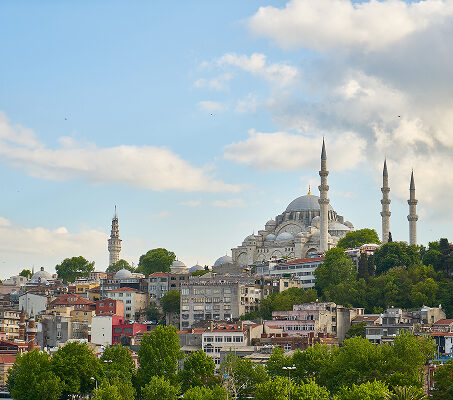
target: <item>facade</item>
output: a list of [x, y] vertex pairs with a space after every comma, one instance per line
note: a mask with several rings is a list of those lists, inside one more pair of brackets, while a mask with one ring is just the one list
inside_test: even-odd
[[49, 303], [49, 309], [56, 309], [65, 307], [69, 307], [71, 310], [82, 311], [95, 311], [96, 306], [95, 303], [77, 294], [73, 293], [66, 293], [61, 295]]
[[38, 325], [37, 339], [37, 343], [42, 349], [47, 348], [56, 347], [60, 344], [66, 343], [70, 339], [72, 339], [72, 320], [70, 315], [59, 315], [55, 314], [49, 314], [43, 315], [41, 321]]
[[113, 325], [113, 330], [112, 343], [113, 345], [121, 343], [125, 340], [129, 344], [133, 344], [135, 336], [147, 332], [147, 324], [142, 323], [138, 323], [121, 323]]
[[7, 340], [13, 340], [19, 338], [19, 331], [20, 311], [11, 309], [0, 309], [0, 332], [5, 334]]
[[351, 325], [351, 321], [357, 316], [363, 314], [363, 309], [359, 308], [347, 308], [331, 302], [325, 303], [307, 303], [293, 306], [293, 310], [289, 311], [274, 311], [272, 314], [272, 321], [265, 321], [266, 325], [274, 326], [282, 329], [283, 333], [289, 335], [309, 336], [310, 333], [315, 336], [320, 334], [335, 336], [342, 342], [346, 333]]
[[98, 300], [96, 303], [96, 315], [115, 315], [119, 316], [124, 317], [124, 302], [120, 300], [108, 299], [104, 299], [102, 300]]
[[168, 291], [169, 283], [169, 274], [162, 272], [155, 272], [148, 277], [148, 288], [149, 294], [151, 299], [159, 299]]
[[110, 290], [107, 294], [107, 299], [105, 300], [112, 299], [124, 302], [124, 315], [127, 320], [134, 320], [139, 319], [139, 314], [145, 309], [148, 304], [148, 297], [146, 293], [139, 292], [138, 290], [127, 287]]
[[98, 345], [109, 346], [113, 344], [113, 325], [119, 325], [124, 324], [124, 317], [116, 315], [97, 315], [92, 318], [91, 327], [91, 342]]
[[327, 159], [324, 141], [321, 156], [321, 169], [319, 173], [321, 178], [320, 197], [314, 195], [310, 192], [306, 195], [297, 198], [290, 203], [284, 212], [266, 223], [264, 230], [260, 230], [257, 235], [253, 234], [246, 237], [241, 245], [232, 249], [232, 262], [241, 265], [252, 265], [259, 262], [284, 258], [304, 259], [315, 253], [323, 252], [335, 246], [338, 240], [354, 229], [353, 225], [338, 214], [331, 206], [327, 194], [329, 188], [327, 184]]
[[19, 296], [19, 310], [24, 310], [28, 314], [34, 314], [36, 315], [46, 311], [48, 299], [47, 296], [44, 296], [28, 292]]

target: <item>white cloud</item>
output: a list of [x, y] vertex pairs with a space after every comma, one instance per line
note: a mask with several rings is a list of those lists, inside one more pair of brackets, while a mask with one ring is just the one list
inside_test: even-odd
[[213, 101], [202, 101], [197, 104], [200, 109], [205, 111], [212, 112], [221, 112], [226, 110], [227, 108], [225, 105], [219, 102]]
[[245, 206], [245, 202], [240, 198], [232, 198], [234, 199], [222, 200], [217, 200], [213, 202], [213, 206], [217, 207], [226, 208], [232, 208], [243, 207]]
[[180, 202], [179, 204], [184, 206], [193, 207], [199, 207], [201, 204], [201, 200], [189, 200], [191, 201]]
[[410, 3], [400, 0], [371, 1], [355, 3], [349, 0], [290, 0], [283, 9], [270, 6], [262, 7], [249, 19], [250, 30], [257, 35], [268, 37], [276, 41], [282, 48], [297, 48], [304, 47], [322, 51], [357, 48], [369, 51], [385, 48], [415, 33], [424, 31], [432, 25], [442, 23], [444, 19], [453, 15], [453, 2], [449, 0], [428, 0]]
[[95, 184], [116, 183], [159, 191], [171, 190], [190, 191], [225, 192], [235, 192], [239, 190], [238, 186], [222, 182], [214, 178], [208, 167], [200, 168], [192, 165], [165, 147], [147, 146], [131, 146], [125, 145], [107, 148], [98, 148], [94, 143], [78, 143], [74, 139], [60, 138], [61, 147], [52, 150], [44, 144], [39, 142], [32, 131], [10, 124], [5, 114], [0, 111], [0, 157], [3, 162], [12, 166], [26, 171], [29, 175], [44, 179], [64, 181], [75, 179], [83, 179]]
[[[319, 163], [322, 139], [318, 137], [310, 137], [283, 132], [263, 133], [251, 130], [249, 138], [244, 141], [226, 146], [224, 150], [224, 157], [229, 160], [246, 165], [258, 170], [297, 170], [305, 168], [317, 168]], [[339, 135], [335, 140], [327, 141], [327, 149], [329, 160], [329, 168], [340, 170], [354, 168], [364, 157], [363, 151], [365, 147], [365, 141], [359, 138], [355, 133], [347, 132]]]
[[225, 73], [216, 77], [209, 79], [202, 78], [195, 81], [194, 86], [197, 88], [207, 88], [220, 91], [225, 90], [228, 88], [228, 83], [232, 78], [232, 74], [230, 73]]
[[243, 99], [238, 100], [235, 110], [236, 113], [242, 114], [250, 112], [252, 113], [256, 112], [257, 109], [259, 104], [258, 103], [257, 96], [251, 93], [250, 93]]
[[91, 261], [99, 261], [97, 268], [105, 268], [108, 259], [107, 246], [108, 235], [103, 232], [92, 230], [84, 230], [78, 233], [70, 233], [64, 226], [53, 230], [42, 227], [29, 228], [16, 225], [5, 218], [0, 216], [0, 249], [2, 268], [2, 278], [19, 273], [22, 268], [36, 266], [45, 266], [49, 271], [53, 271], [53, 267], [66, 258], [81, 255]]
[[245, 55], [238, 55], [234, 53], [229, 53], [224, 55], [217, 61], [220, 66], [227, 65], [234, 66], [256, 75], [260, 76], [273, 83], [282, 86], [286, 86], [294, 82], [299, 74], [297, 68], [287, 64], [281, 63], [268, 64], [266, 60], [265, 54], [255, 53], [249, 57]]
[[172, 215], [171, 214], [169, 211], [165, 210], [162, 211], [153, 215], [152, 218], [155, 219], [161, 219], [166, 218]]

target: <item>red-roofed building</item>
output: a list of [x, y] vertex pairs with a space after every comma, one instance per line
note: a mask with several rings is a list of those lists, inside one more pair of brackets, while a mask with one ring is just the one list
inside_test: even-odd
[[124, 317], [124, 305], [123, 301], [119, 300], [109, 299], [102, 299], [104, 300], [100, 300], [96, 301], [96, 315], [116, 315]]
[[1, 340], [0, 343], [0, 386], [5, 386], [7, 381], [8, 375], [8, 371], [13, 365], [16, 359], [17, 355], [27, 351], [29, 345], [25, 342], [14, 342], [5, 340]]
[[453, 332], [433, 332], [430, 336], [435, 340], [437, 347], [439, 353], [443, 355], [453, 355], [452, 353], [453, 349]]
[[148, 295], [135, 289], [128, 287], [123, 287], [108, 291], [107, 294], [107, 298], [110, 299], [121, 301], [124, 303], [124, 315], [127, 320], [138, 320], [141, 312], [145, 309], [148, 304]]
[[137, 334], [142, 333], [147, 333], [147, 324], [133, 322], [135, 323], [124, 323], [116, 324], [112, 326], [112, 343], [113, 345], [117, 344], [122, 343], [122, 338], [126, 340], [127, 344], [134, 344], [134, 339]]
[[435, 322], [432, 327], [432, 331], [437, 332], [453, 332], [453, 319], [442, 319]]
[[66, 293], [61, 295], [49, 304], [49, 308], [52, 309], [64, 307], [69, 307], [73, 310], [82, 311], [94, 311], [96, 308], [96, 304], [93, 302], [81, 296], [74, 293]]

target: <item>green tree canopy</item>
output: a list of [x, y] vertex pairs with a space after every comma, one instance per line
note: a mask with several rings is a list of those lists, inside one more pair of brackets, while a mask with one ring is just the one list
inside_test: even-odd
[[115, 263], [109, 266], [108, 267], [106, 270], [107, 273], [115, 273], [120, 270], [123, 269], [130, 270], [128, 271], [135, 272], [135, 270], [126, 260], [122, 259], [120, 259]]
[[324, 370], [332, 361], [334, 352], [326, 345], [317, 344], [303, 351], [296, 350], [292, 358], [292, 362], [296, 368], [293, 375], [302, 381], [307, 382], [313, 378], [316, 382], [322, 382], [321, 378]]
[[[392, 392], [389, 392], [385, 400], [426, 400], [427, 398], [423, 391], [424, 389], [411, 386], [397, 386], [392, 389]], [[448, 399], [449, 398], [443, 398]]]
[[52, 370], [51, 362], [47, 353], [41, 353], [36, 349], [22, 355], [18, 355], [13, 366], [8, 372], [8, 377], [7, 386], [13, 398], [17, 400], [57, 400], [62, 393], [62, 389], [60, 380]]
[[346, 336], [346, 338], [356, 337], [360, 337], [365, 338], [366, 334], [366, 325], [365, 321], [360, 323], [356, 323], [351, 325], [345, 336]]
[[208, 387], [216, 385], [218, 381], [214, 378], [215, 364], [212, 358], [206, 354], [202, 349], [193, 353], [184, 359], [184, 363], [182, 371], [181, 370], [180, 375], [182, 386], [182, 390], [185, 391], [191, 387], [200, 386]]
[[225, 388], [218, 386], [212, 388], [208, 388], [196, 386], [186, 391], [183, 397], [184, 400], [228, 400], [228, 394]]
[[74, 282], [78, 278], [84, 277], [88, 277], [90, 272], [94, 271], [94, 262], [90, 262], [81, 256], [76, 257], [67, 258], [55, 267], [56, 271], [58, 275], [58, 278], [62, 279], [65, 283], [70, 282]]
[[163, 248], [157, 248], [148, 251], [147, 253], [140, 256], [139, 263], [137, 270], [145, 275], [149, 275], [155, 272], [169, 272], [171, 265], [176, 258], [174, 253]]
[[453, 359], [450, 359], [436, 370], [434, 374], [435, 385], [435, 389], [432, 394], [432, 399], [437, 400], [453, 400]]
[[86, 394], [92, 391], [95, 386], [95, 382], [94, 378], [99, 382], [102, 380], [103, 372], [101, 364], [92, 351], [85, 343], [72, 342], [68, 342], [55, 353], [52, 358], [52, 371], [60, 378], [64, 396]]
[[150, 301], [150, 303], [144, 310], [145, 315], [146, 313], [146, 318], [151, 321], [160, 321], [163, 316], [160, 310], [154, 301]]
[[281, 347], [274, 347], [272, 351], [271, 355], [266, 364], [266, 370], [269, 376], [272, 377], [283, 376], [286, 374], [282, 367], [287, 367], [292, 365], [292, 357], [285, 356], [284, 351]]
[[171, 326], [167, 327], [158, 325], [153, 332], [144, 334], [138, 352], [138, 362], [139, 366], [138, 373], [139, 382], [141, 386], [145, 386], [149, 381], [150, 377], [155, 376], [159, 376], [172, 380], [176, 374], [178, 367], [178, 361], [182, 358], [183, 354], [180, 350], [179, 338], [175, 327]]
[[156, 376], [150, 378], [149, 382], [142, 390], [142, 400], [153, 400], [157, 399], [168, 400], [178, 400], [179, 387], [172, 385], [169, 381], [164, 378]]
[[384, 244], [374, 252], [374, 261], [376, 268], [376, 274], [379, 275], [387, 271], [392, 268], [399, 266], [406, 266], [406, 267], [420, 264], [420, 254], [417, 246], [409, 245], [404, 242], [391, 242]]
[[28, 269], [24, 269], [19, 273], [19, 277], [20, 276], [30, 279], [32, 276], [32, 272]]
[[291, 380], [287, 377], [276, 377], [258, 385], [256, 389], [255, 398], [257, 400], [285, 400], [289, 398], [296, 400], [330, 400], [330, 394], [326, 388], [318, 386], [315, 382], [311, 380], [306, 383], [298, 384]]
[[135, 365], [130, 351], [127, 347], [123, 347], [120, 343], [116, 345], [107, 347], [104, 351], [100, 358], [101, 364], [103, 365], [106, 375], [109, 380], [116, 378], [122, 379], [128, 381], [130, 381], [135, 372]]
[[96, 400], [117, 400], [121, 399], [120, 394], [118, 388], [114, 385], [109, 384], [108, 382], [104, 382], [101, 386], [94, 390], [93, 395], [93, 399]]
[[169, 291], [168, 291], [161, 297], [160, 302], [162, 306], [162, 308], [165, 314], [171, 313], [175, 313], [179, 314], [180, 310], [180, 292], [176, 290], [171, 290]]
[[356, 280], [357, 274], [355, 266], [348, 255], [344, 251], [342, 248], [337, 247], [331, 249], [326, 252], [324, 262], [318, 266], [314, 273], [316, 278], [316, 288], [322, 293], [327, 291], [331, 291], [333, 287], [341, 283], [345, 284], [357, 281]]
[[358, 385], [353, 384], [352, 387], [343, 387], [337, 395], [337, 400], [386, 400], [388, 397], [388, 389], [387, 385], [383, 382], [379, 381], [374, 381], [370, 382], [366, 382]]
[[381, 243], [378, 236], [377, 232], [373, 229], [369, 229], [365, 228], [347, 233], [345, 237], [339, 240], [337, 247], [340, 247], [344, 249], [351, 248], [355, 248], [365, 244], [373, 243], [377, 244]]

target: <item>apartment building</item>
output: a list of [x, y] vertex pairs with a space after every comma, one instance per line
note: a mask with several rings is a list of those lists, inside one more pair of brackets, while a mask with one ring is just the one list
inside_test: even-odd
[[105, 300], [111, 299], [121, 301], [124, 303], [124, 315], [127, 320], [138, 320], [141, 312], [145, 309], [148, 304], [148, 295], [139, 291], [139, 290], [128, 287], [121, 287], [107, 292], [107, 299]]

